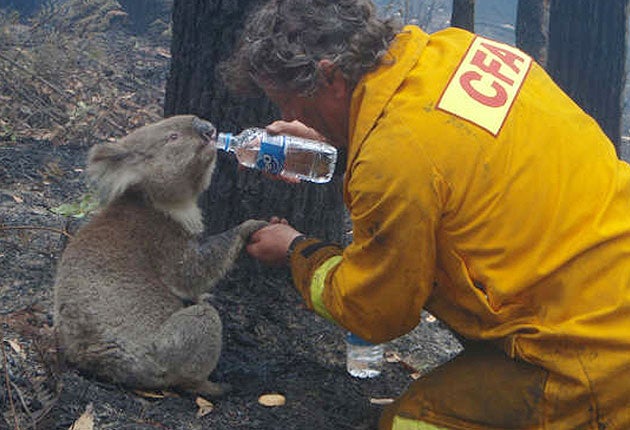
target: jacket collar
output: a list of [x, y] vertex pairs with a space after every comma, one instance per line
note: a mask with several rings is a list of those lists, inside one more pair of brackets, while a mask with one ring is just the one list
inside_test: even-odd
[[350, 122], [348, 156], [348, 165], [351, 165], [359, 149], [383, 111], [385, 107], [402, 83], [411, 69], [415, 66], [421, 54], [429, 39], [429, 35], [416, 26], [406, 26], [395, 38], [386, 54], [378, 67], [364, 76], [359, 82], [353, 91], [350, 109]]

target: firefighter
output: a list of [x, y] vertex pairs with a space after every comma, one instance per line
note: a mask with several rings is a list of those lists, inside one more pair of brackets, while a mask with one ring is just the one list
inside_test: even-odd
[[280, 109], [284, 119], [269, 126], [270, 131], [324, 138], [345, 154], [344, 200], [353, 222], [353, 242], [344, 248], [303, 234], [278, 219], [253, 235], [247, 252], [268, 265], [290, 264], [295, 285], [311, 310], [374, 343], [389, 341], [414, 329], [424, 307], [466, 340], [464, 353], [416, 381], [394, 404], [383, 410], [380, 429], [630, 429], [630, 166], [617, 158], [614, 147], [595, 121], [576, 105], [531, 58], [514, 47], [451, 27], [430, 35], [414, 25], [401, 28], [378, 16], [369, 0], [271, 0], [251, 14], [237, 50], [222, 67], [236, 90], [262, 90]]

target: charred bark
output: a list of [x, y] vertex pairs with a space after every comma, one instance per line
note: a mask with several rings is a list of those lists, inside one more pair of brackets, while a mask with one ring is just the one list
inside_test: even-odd
[[453, 0], [451, 22], [451, 26], [460, 28], [473, 32], [474, 31], [475, 0]]
[[547, 61], [547, 49], [549, 34], [549, 0], [519, 0], [517, 9], [516, 30], [516, 46], [528, 54], [540, 64], [545, 66]]
[[571, 0], [551, 0], [548, 71], [555, 80], [579, 105], [595, 118], [618, 149], [621, 141], [623, 94], [625, 79], [626, 40], [629, 0]]

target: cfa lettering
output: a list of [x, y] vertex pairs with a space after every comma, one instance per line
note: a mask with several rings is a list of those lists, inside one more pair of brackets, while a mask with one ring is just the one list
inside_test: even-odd
[[480, 46], [486, 49], [488, 52], [478, 48], [469, 64], [479, 70], [471, 70], [464, 73], [460, 76], [460, 83], [465, 92], [474, 99], [483, 104], [490, 107], [502, 107], [508, 100], [508, 93], [506, 87], [513, 87], [515, 83], [514, 79], [506, 76], [507, 68], [517, 75], [521, 73], [521, 67], [525, 62], [525, 58], [511, 51], [486, 43], [481, 43]]

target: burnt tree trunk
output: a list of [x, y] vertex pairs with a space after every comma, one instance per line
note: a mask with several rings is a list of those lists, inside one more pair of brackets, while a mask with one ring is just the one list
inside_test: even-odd
[[602, 128], [613, 142], [618, 151], [621, 139], [623, 96], [625, 77], [626, 38], [628, 15], [628, 0], [551, 0], [548, 71], [555, 80], [578, 104], [597, 120]]
[[[219, 130], [237, 132], [250, 126], [264, 126], [279, 117], [277, 111], [266, 98], [242, 99], [230, 94], [215, 74], [216, 65], [229, 55], [235, 44], [248, 10], [259, 2], [252, 0], [221, 1], [217, 0], [175, 0], [173, 11], [172, 63], [166, 89], [165, 116], [187, 113], [192, 113], [210, 120]], [[212, 233], [222, 231], [248, 218], [268, 219], [272, 215], [287, 218], [292, 225], [302, 232], [329, 240], [341, 242], [343, 238], [345, 213], [342, 198], [342, 178], [336, 175], [329, 184], [302, 183], [295, 185], [266, 178], [256, 171], [239, 169], [233, 156], [220, 152], [210, 189], [205, 193], [201, 201], [207, 232]]]
[[473, 32], [474, 31], [475, 0], [453, 0], [451, 22], [451, 26], [460, 28]]
[[528, 54], [544, 67], [547, 62], [547, 50], [549, 31], [549, 0], [519, 0], [517, 9], [516, 30], [516, 46]]

